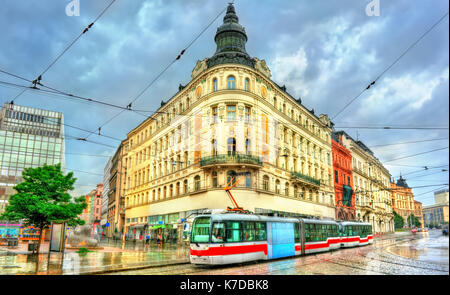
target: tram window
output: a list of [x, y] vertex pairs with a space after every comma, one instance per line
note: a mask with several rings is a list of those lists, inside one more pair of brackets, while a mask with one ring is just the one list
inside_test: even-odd
[[225, 228], [224, 223], [213, 223], [212, 234], [212, 242], [215, 243], [222, 243], [224, 242], [225, 232]]
[[255, 239], [255, 223], [253, 222], [243, 222], [244, 227], [243, 232], [243, 241], [254, 241]]
[[310, 224], [305, 224], [305, 238], [306, 242], [310, 242], [311, 241], [311, 237], [310, 232], [311, 232], [310, 228]]
[[195, 243], [196, 242], [209, 242], [209, 237], [210, 221], [210, 217], [199, 217], [201, 218], [196, 218], [194, 221], [192, 232], [192, 237], [191, 241]]
[[242, 235], [241, 226], [240, 222], [236, 221], [229, 221], [227, 222], [226, 223], [226, 242], [240, 242], [242, 239]]
[[321, 225], [321, 240], [326, 241], [327, 239], [327, 226], [325, 225]]
[[298, 223], [294, 223], [294, 239], [295, 243], [300, 243], [299, 225]]
[[266, 223], [262, 222], [257, 222], [255, 223], [256, 227], [256, 240], [260, 241], [264, 241], [267, 240], [266, 231]]

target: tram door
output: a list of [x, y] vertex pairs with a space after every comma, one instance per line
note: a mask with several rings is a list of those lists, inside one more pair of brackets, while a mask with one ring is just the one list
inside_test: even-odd
[[294, 223], [272, 222], [267, 222], [268, 238], [268, 259], [272, 259], [291, 256], [295, 255], [294, 229]]

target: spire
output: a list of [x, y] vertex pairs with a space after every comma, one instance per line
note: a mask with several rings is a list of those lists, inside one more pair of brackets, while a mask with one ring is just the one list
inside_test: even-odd
[[251, 58], [246, 51], [245, 44], [247, 41], [247, 36], [244, 28], [239, 23], [239, 19], [236, 13], [233, 3], [229, 3], [227, 9], [226, 14], [223, 19], [223, 24], [218, 28], [214, 39], [217, 46], [216, 52], [207, 62], [209, 68], [218, 64], [233, 63], [237, 63], [246, 65], [255, 68], [255, 60]]

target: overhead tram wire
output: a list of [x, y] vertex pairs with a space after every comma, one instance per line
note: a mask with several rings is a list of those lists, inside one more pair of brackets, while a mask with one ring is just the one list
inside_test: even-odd
[[[29, 88], [36, 91], [41, 91], [47, 93], [64, 96], [70, 99], [79, 99], [88, 102], [96, 103], [120, 109], [124, 111], [129, 110], [134, 112], [146, 118], [148, 118], [158, 113], [161, 114], [172, 114], [166, 111], [145, 110], [141, 110], [133, 109], [130, 107], [124, 107], [117, 105], [94, 99], [72, 94], [38, 83], [37, 84], [49, 89], [49, 90], [39, 88], [35, 86], [25, 86], [4, 81], [0, 81], [0, 84], [4, 84], [10, 86], [15, 86], [21, 88]], [[335, 126], [335, 128], [345, 128], [368, 129], [388, 129], [392, 130], [396, 129], [415, 130], [446, 130], [450, 128], [446, 126], [412, 126], [408, 127], [392, 126]], [[182, 116], [202, 117], [209, 118], [212, 116], [205, 115], [201, 115], [187, 114]], [[32, 81], [16, 75], [2, 70], [0, 71], [27, 81]], [[295, 124], [291, 123], [280, 123], [281, 125], [290, 126], [297, 126], [302, 125], [299, 123]], [[152, 112], [153, 114], [149, 116], [141, 113], [144, 112]], [[101, 127], [102, 127], [111, 121], [114, 117], [104, 123]], [[415, 141], [418, 142], [433, 141], [431, 140], [425, 140], [423, 141]], [[114, 116], [116, 117], [122, 113], [120, 113]], [[437, 140], [445, 140], [444, 139], [434, 139]], [[253, 121], [258, 122], [258, 120], [256, 119]]]
[[382, 164], [389, 162], [398, 160], [407, 158], [412, 157], [419, 155], [425, 154], [441, 150], [447, 149], [450, 147], [443, 147], [445, 148], [441, 148], [433, 150], [420, 153], [406, 156], [404, 157], [397, 158], [386, 161], [382, 161]]
[[332, 120], [338, 116], [341, 113], [352, 103], [357, 99], [366, 91], [369, 89], [389, 70], [404, 56], [416, 45], [432, 30], [446, 17], [448, 16], [449, 12], [447, 12], [436, 22], [412, 44], [396, 59], [384, 70], [379, 74], [375, 80], [374, 80], [364, 89], [356, 96], [352, 99], [335, 115], [331, 118]]
[[441, 169], [443, 170], [433, 173], [424, 175], [420, 175], [412, 177], [413, 178], [406, 178], [407, 181], [408, 179], [408, 181], [415, 178], [422, 177], [428, 177], [432, 175], [438, 174], [439, 173], [448, 172], [448, 170], [446, 169]]
[[400, 174], [399, 177], [401, 176], [402, 177], [407, 175], [416, 174], [414, 173], [424, 172], [428, 170], [431, 170], [444, 167], [449, 166], [447, 165], [441, 165], [443, 166], [434, 167], [430, 168], [432, 167], [424, 166], [423, 169], [410, 172], [404, 174]]
[[[111, 6], [116, 0], [112, 0], [108, 6], [95, 18], [93, 22], [92, 22], [85, 28], [83, 30], [58, 56], [48, 65], [40, 75], [38, 75], [36, 79], [31, 82], [34, 86], [42, 80], [42, 76], [64, 55], [81, 37], [84, 33], [85, 34], [94, 24]], [[15, 97], [11, 102], [12, 103], [22, 94], [27, 90], [25, 89]]]
[[438, 139], [432, 139], [416, 141], [402, 142], [395, 143], [383, 144], [376, 145], [370, 146], [368, 146], [369, 148], [382, 147], [394, 145], [408, 144], [413, 143], [418, 143], [434, 141], [447, 140], [450, 138], [440, 138]]
[[[226, 10], [227, 8], [221, 10], [219, 14], [196, 36], [178, 55], [175, 59], [170, 62], [144, 89], [135, 97], [131, 100], [131, 102], [126, 107], [131, 109], [132, 104], [138, 100], [160, 77], [177, 61], [181, 58], [181, 57], [195, 42]], [[99, 131], [106, 125], [116, 118], [117, 117], [125, 111], [123, 110], [118, 113], [109, 119], [98, 128]], [[152, 115], [148, 116], [146, 117], [151, 117]], [[231, 2], [234, 3], [234, 0]]]

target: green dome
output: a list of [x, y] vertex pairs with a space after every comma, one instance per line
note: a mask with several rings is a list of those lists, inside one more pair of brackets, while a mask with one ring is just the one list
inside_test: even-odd
[[247, 41], [247, 36], [243, 27], [238, 22], [238, 18], [236, 14], [235, 9], [232, 3], [229, 3], [226, 14], [223, 20], [224, 23], [218, 28], [214, 39], [217, 45], [217, 48], [215, 54], [207, 60], [208, 68], [219, 64], [232, 63], [243, 64], [255, 68], [255, 61], [248, 54], [245, 49], [245, 44]]

